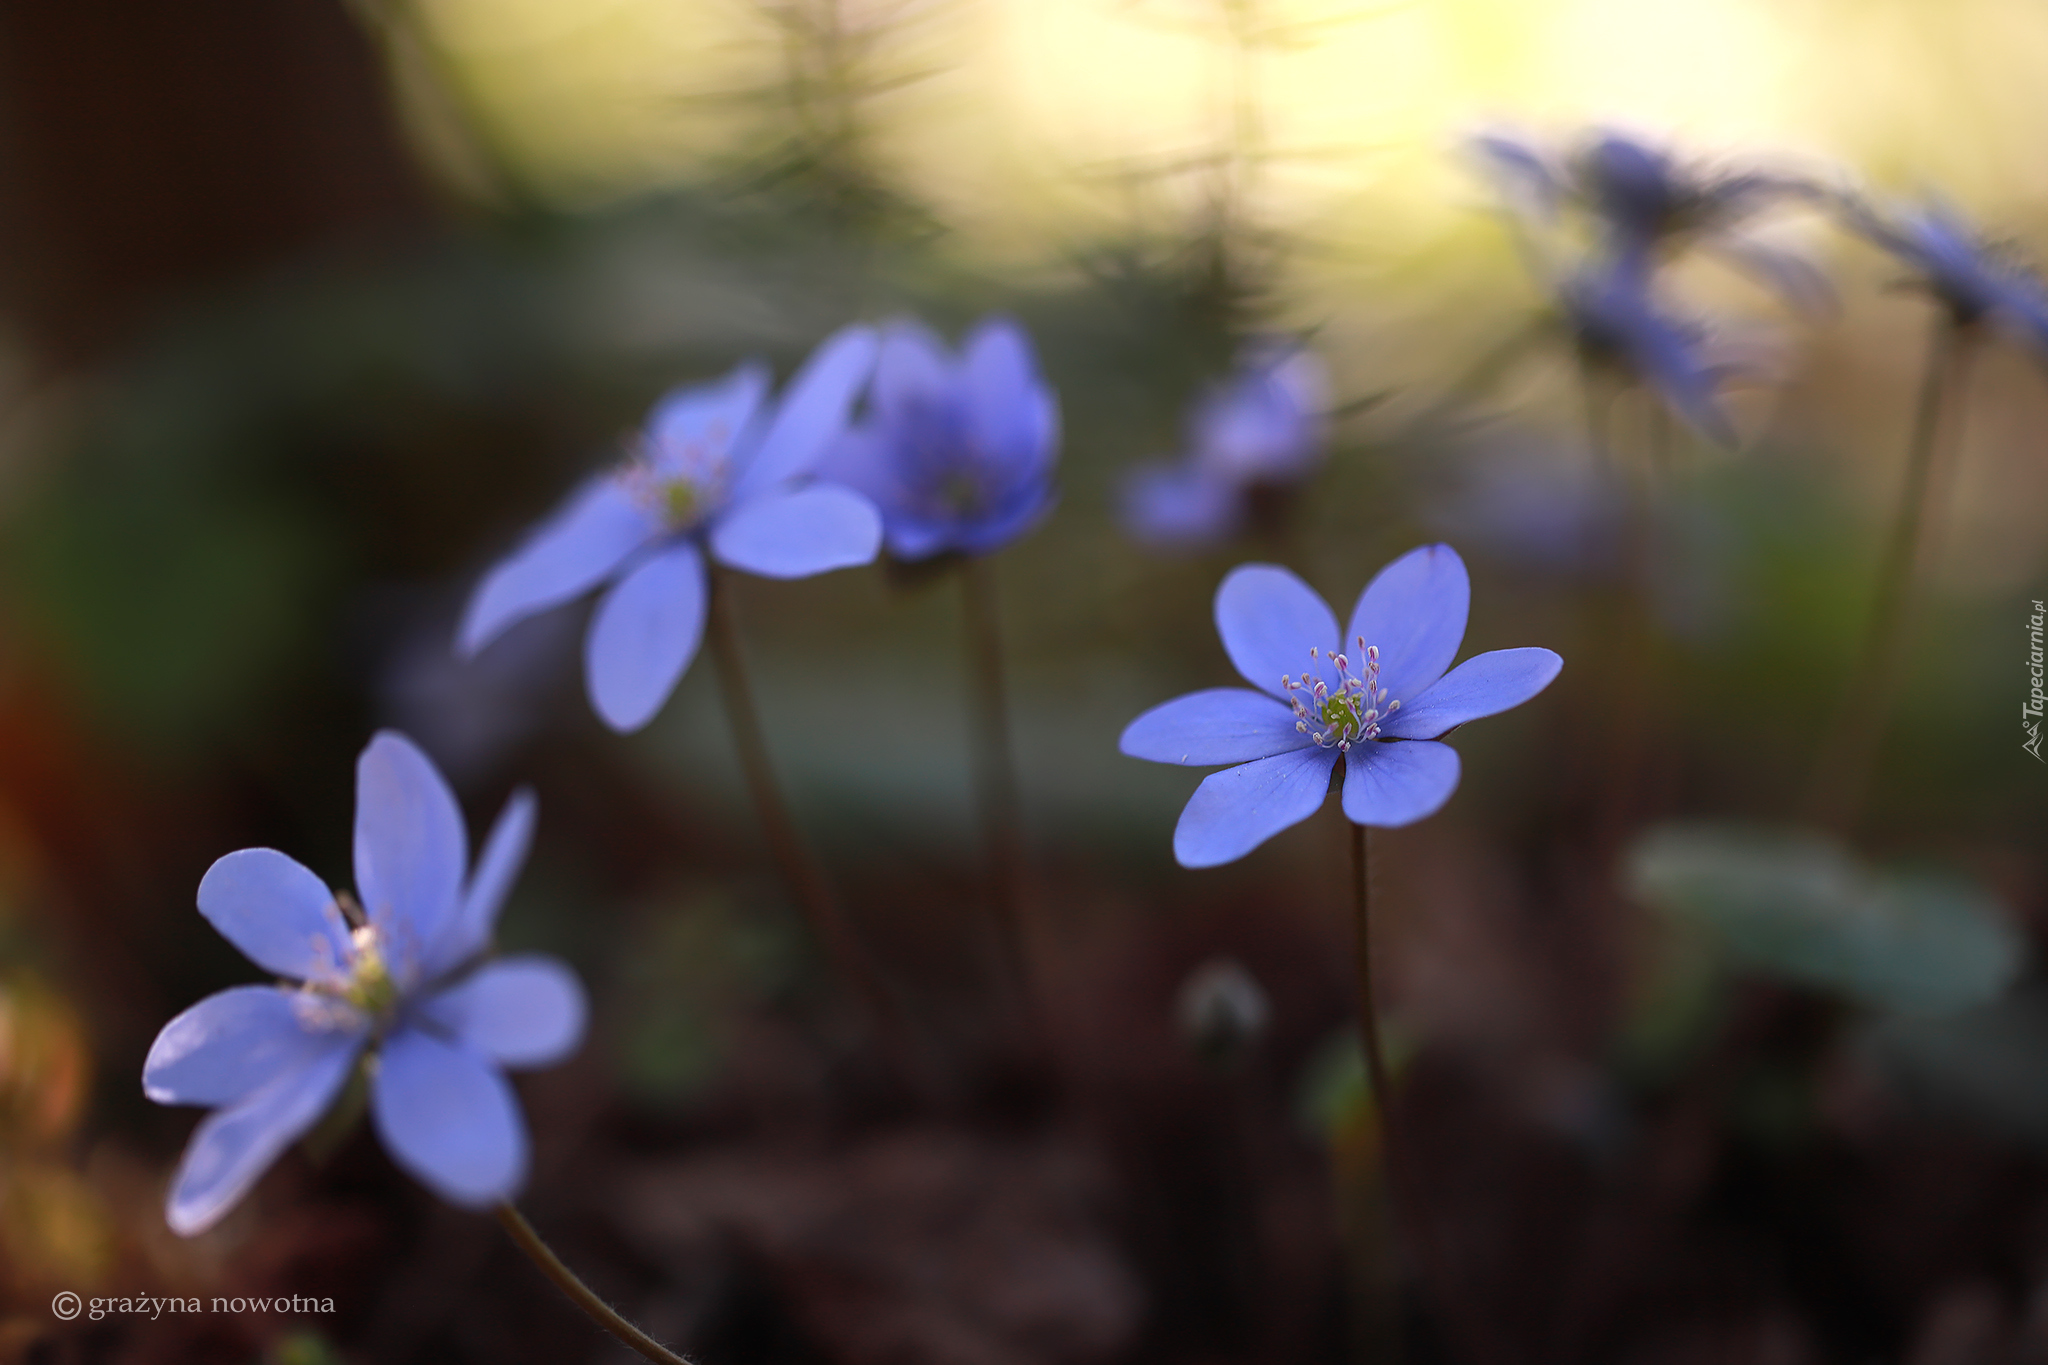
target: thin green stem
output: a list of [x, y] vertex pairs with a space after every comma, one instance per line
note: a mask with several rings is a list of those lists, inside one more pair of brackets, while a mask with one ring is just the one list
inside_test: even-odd
[[894, 1012], [888, 995], [872, 971], [823, 874], [805, 848], [777, 783], [741, 648], [727, 574], [715, 567], [711, 572], [707, 631], [735, 744], [762, 829], [789, 892], [798, 903], [812, 931], [844, 979], [852, 985], [885, 1025], [894, 1028]]
[[1940, 474], [1944, 449], [1953, 450], [1960, 441], [1961, 407], [1957, 402], [1966, 382], [1973, 333], [1944, 312], [1934, 323], [1917, 401], [1898, 507], [1877, 572], [1873, 609], [1844, 700], [1829, 729], [1807, 796], [1806, 817], [1821, 828], [1845, 834], [1854, 823], [1870, 781], [1885, 727], [1901, 685], [1918, 579], [1930, 554], [1933, 535], [1940, 523]]
[[566, 1296], [602, 1327], [646, 1359], [661, 1365], [692, 1365], [686, 1357], [668, 1350], [615, 1311], [566, 1266], [515, 1207], [507, 1202], [497, 1205], [496, 1216], [514, 1242]]
[[995, 914], [1005, 973], [1027, 1015], [1034, 1009], [1023, 924], [1023, 845], [1017, 777], [1012, 752], [999, 614], [993, 570], [985, 558], [969, 555], [961, 563], [974, 741], [974, 771], [983, 841], [988, 859], [991, 903]]

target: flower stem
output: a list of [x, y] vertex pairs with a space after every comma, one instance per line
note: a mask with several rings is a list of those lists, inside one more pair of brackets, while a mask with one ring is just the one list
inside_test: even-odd
[[[1401, 1356], [1395, 1222], [1393, 1215], [1392, 1088], [1379, 1033], [1373, 978], [1370, 932], [1371, 885], [1367, 828], [1348, 821], [1354, 899], [1355, 966], [1359, 1004], [1360, 1037], [1370, 1091], [1371, 1121], [1376, 1130], [1349, 1162], [1339, 1161], [1339, 1185], [1346, 1209], [1347, 1241], [1351, 1242], [1353, 1290], [1353, 1330], [1359, 1360], [1389, 1365]], [[1376, 1172], [1358, 1161], [1359, 1156], [1376, 1159]]]
[[[1928, 559], [1942, 499], [1938, 480], [1944, 447], [1953, 451], [1960, 439], [1960, 406], [1952, 401], [1964, 389], [1971, 350], [1972, 331], [1944, 312], [1934, 324], [1916, 407], [1897, 512], [1878, 569], [1873, 609], [1845, 699], [1829, 729], [1807, 796], [1806, 817], [1823, 829], [1844, 833], [1853, 825], [1866, 792], [1906, 661], [1917, 577]], [[1948, 440], [1942, 440], [1945, 417]]]
[[1371, 900], [1368, 833], [1366, 827], [1347, 821], [1350, 826], [1350, 845], [1354, 892], [1355, 966], [1359, 1003], [1361, 1042], [1374, 1106], [1381, 1114], [1383, 1128], [1391, 1091], [1378, 1028], [1373, 978], [1369, 920]]
[[1023, 844], [1017, 778], [1012, 754], [1000, 627], [993, 570], [983, 557], [966, 556], [961, 564], [974, 737], [974, 768], [983, 841], [989, 862], [990, 893], [997, 923], [1000, 953], [1009, 985], [1027, 1015], [1034, 1011], [1023, 928], [1022, 885]]
[[737, 633], [729, 581], [722, 570], [712, 568], [707, 628], [731, 730], [761, 826], [789, 893], [796, 899], [813, 933], [843, 977], [859, 992], [868, 1007], [885, 1026], [894, 1029], [896, 1022], [891, 1000], [871, 969], [821, 871], [805, 849], [776, 780]]
[[602, 1327], [644, 1358], [660, 1365], [691, 1365], [687, 1358], [665, 1348], [615, 1311], [566, 1266], [515, 1207], [507, 1202], [497, 1205], [496, 1216], [514, 1242], [566, 1296]]

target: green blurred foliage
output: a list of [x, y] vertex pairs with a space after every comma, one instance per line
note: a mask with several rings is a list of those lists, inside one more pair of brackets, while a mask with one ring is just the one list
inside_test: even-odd
[[1953, 1013], [1990, 1000], [2012, 983], [2024, 964], [2025, 944], [1997, 900], [1962, 877], [1917, 869], [1871, 872], [1825, 838], [1787, 829], [1684, 825], [1655, 828], [1640, 837], [1629, 858], [1631, 892], [1650, 907], [1710, 928], [1744, 966], [1874, 1007], [1913, 1014]]

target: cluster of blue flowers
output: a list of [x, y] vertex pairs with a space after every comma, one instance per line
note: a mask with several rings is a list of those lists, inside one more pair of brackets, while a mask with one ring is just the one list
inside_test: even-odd
[[[255, 963], [288, 984], [231, 988], [167, 1024], [147, 1060], [145, 1091], [158, 1102], [209, 1106], [169, 1194], [170, 1225], [193, 1234], [221, 1218], [279, 1153], [321, 1119], [359, 1066], [368, 1069], [371, 1115], [392, 1158], [446, 1199], [469, 1207], [509, 1200], [525, 1175], [527, 1138], [502, 1069], [548, 1064], [577, 1046], [586, 1009], [576, 976], [554, 959], [491, 957], [492, 925], [532, 840], [535, 800], [516, 794], [469, 873], [462, 816], [444, 780], [410, 740], [385, 731], [364, 752], [359, 767], [354, 900], [275, 850], [247, 849], [217, 861], [199, 887], [200, 912]], [[760, 364], [663, 398], [619, 465], [591, 479], [480, 582], [458, 630], [457, 649], [473, 655], [517, 621], [602, 587], [584, 648], [588, 696], [604, 722], [624, 732], [647, 724], [698, 653], [709, 609], [709, 575], [726, 569], [790, 579], [869, 562], [884, 549], [901, 560], [991, 553], [1028, 531], [1052, 508], [1060, 415], [1021, 327], [998, 317], [974, 327], [956, 354], [918, 323], [848, 327], [823, 342], [774, 402]], [[1556, 676], [1560, 660], [1546, 649], [1496, 650], [1449, 670], [1464, 632], [1469, 592], [1464, 565], [1448, 546], [1426, 546], [1389, 565], [1362, 594], [1345, 633], [1316, 594], [1285, 569], [1249, 564], [1227, 576], [1217, 596], [1217, 620], [1230, 660], [1258, 688], [1203, 691], [1148, 712], [1124, 733], [1125, 753], [1179, 764], [1236, 764], [1201, 784], [1175, 836], [1175, 855], [1189, 867], [1230, 861], [1319, 807], [1342, 763], [1345, 813], [1358, 823], [1404, 825], [1440, 808], [1458, 782], [1458, 756], [1440, 740], [1457, 725], [1526, 701]], [[1306, 352], [1262, 347], [1198, 408], [1190, 467], [1167, 476], [1211, 485], [1226, 501], [1260, 479], [1301, 473], [1320, 455], [1323, 374]], [[1230, 515], [1178, 522], [1179, 534], [1220, 534]]]
[[[587, 1009], [575, 974], [550, 957], [493, 957], [493, 926], [533, 839], [535, 799], [516, 793], [471, 868], [462, 813], [433, 763], [403, 735], [379, 733], [359, 761], [352, 897], [275, 850], [247, 849], [216, 861], [199, 886], [198, 909], [223, 936], [283, 984], [235, 987], [204, 1000], [166, 1024], [148, 1057], [143, 1087], [153, 1101], [207, 1107], [168, 1195], [168, 1222], [183, 1235], [208, 1228], [360, 1077], [378, 1134], [397, 1163], [451, 1203], [477, 1208], [511, 1199], [528, 1165], [525, 1127], [504, 1071], [556, 1062], [578, 1046]], [[601, 589], [583, 650], [588, 699], [607, 726], [634, 732], [660, 711], [703, 644], [718, 574], [733, 571], [790, 580], [875, 561], [990, 555], [1029, 531], [1053, 508], [1061, 412], [1019, 324], [991, 317], [969, 331], [956, 351], [915, 321], [848, 327], [826, 339], [776, 397], [760, 363], [664, 396], [617, 465], [589, 479], [479, 583], [458, 629], [457, 650], [474, 656], [518, 621]], [[1454, 665], [1465, 634], [1471, 588], [1462, 559], [1447, 545], [1425, 545], [1393, 561], [1366, 585], [1342, 630], [1325, 600], [1285, 567], [1246, 563], [1222, 578], [1213, 613], [1226, 656], [1249, 686], [1198, 690], [1144, 712], [1121, 733], [1124, 754], [1161, 763], [1219, 768], [1196, 787], [1173, 836], [1174, 856], [1188, 868], [1226, 864], [1319, 810], [1338, 779], [1344, 816], [1359, 826], [1406, 826], [1441, 809], [1460, 781], [1451, 731], [1534, 698], [1560, 673], [1560, 656], [1536, 646], [1491, 650]], [[1856, 230], [1906, 263], [1960, 328], [1988, 320], [2048, 354], [2048, 292], [1938, 205], [1885, 211], [1784, 176], [1706, 174], [1640, 142], [1608, 133], [1563, 159], [1504, 137], [1480, 145], [1536, 225], [1578, 215], [1592, 244], [1552, 280], [1586, 358], [1622, 368], [1708, 436], [1731, 438], [1703, 328], [1668, 312], [1654, 296], [1659, 263], [1690, 242], [1721, 251], [1806, 302], [1825, 290], [1798, 262], [1732, 233], [1760, 211], [1790, 201], [1833, 204]], [[1170, 545], [1211, 544], [1239, 529], [1255, 491], [1304, 479], [1324, 457], [1329, 397], [1322, 364], [1300, 343], [1259, 341], [1193, 407], [1181, 460], [1137, 470], [1123, 492], [1126, 523], [1144, 541]]]
[[[574, 1051], [586, 1010], [575, 974], [552, 958], [490, 956], [493, 925], [532, 840], [536, 802], [524, 791], [511, 800], [470, 874], [460, 808], [434, 765], [406, 737], [386, 731], [373, 739], [359, 762], [354, 898], [333, 892], [313, 873], [275, 850], [249, 849], [222, 857], [200, 883], [199, 911], [252, 961], [290, 984], [231, 988], [166, 1024], [146, 1061], [144, 1090], [154, 1101], [213, 1108], [192, 1139], [168, 1197], [169, 1224], [188, 1236], [216, 1223], [282, 1151], [321, 1120], [360, 1065], [369, 1068], [370, 1113], [396, 1162], [452, 1203], [482, 1207], [509, 1199], [522, 1183], [528, 1154], [524, 1126], [502, 1069], [546, 1065]], [[991, 318], [970, 333], [959, 359], [916, 324], [847, 328], [827, 339], [772, 404], [767, 371], [756, 363], [662, 399], [622, 464], [592, 479], [479, 584], [458, 631], [457, 649], [473, 655], [517, 621], [609, 584], [585, 641], [586, 678], [592, 707], [616, 730], [641, 728], [660, 709], [700, 647], [708, 611], [708, 563], [774, 578], [798, 578], [874, 560], [884, 543], [901, 559], [991, 552], [1026, 531], [1051, 507], [1059, 418], [1026, 336], [1012, 321]], [[870, 406], [863, 422], [849, 422], [864, 389]]]

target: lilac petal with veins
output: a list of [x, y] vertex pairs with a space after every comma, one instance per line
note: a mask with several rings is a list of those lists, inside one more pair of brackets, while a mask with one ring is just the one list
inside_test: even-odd
[[442, 1040], [418, 1029], [406, 1029], [386, 1041], [372, 1086], [371, 1111], [379, 1136], [396, 1162], [443, 1198], [462, 1207], [479, 1208], [510, 1198], [524, 1181], [528, 1157], [526, 1129], [510, 1086], [494, 1064], [467, 1046]]
[[242, 1197], [283, 1150], [315, 1124], [343, 1085], [363, 1041], [359, 1035], [337, 1033], [324, 1036], [309, 1056], [236, 1103], [215, 1110], [198, 1126], [181, 1160], [168, 1197], [166, 1215], [171, 1229], [182, 1236], [193, 1236], [213, 1225]]
[[443, 1032], [504, 1067], [530, 1067], [550, 1064], [571, 1054], [581, 1040], [589, 1010], [578, 977], [560, 962], [540, 955], [494, 959], [460, 982], [430, 999], [421, 1010]]
[[600, 604], [586, 638], [585, 663], [587, 690], [600, 718], [613, 729], [625, 734], [643, 727], [660, 709], [700, 648], [708, 604], [704, 562], [696, 545], [685, 539], [649, 556], [607, 594]]
[[657, 519], [616, 476], [607, 474], [588, 481], [516, 551], [489, 572], [471, 597], [457, 636], [458, 652], [473, 656], [514, 623], [571, 600], [603, 582], [662, 529]]
[[467, 867], [467, 839], [460, 810], [444, 779], [423, 752], [403, 735], [387, 730], [379, 732], [358, 758], [354, 857], [357, 889], [371, 923], [378, 928], [395, 969], [407, 962], [420, 966], [448, 928], [457, 911]]
[[212, 864], [203, 878], [196, 897], [199, 911], [233, 945], [258, 966], [282, 976], [303, 980], [322, 978], [336, 971], [349, 955], [349, 934], [329, 888], [314, 874], [281, 852], [258, 848], [229, 853]]
[[1458, 753], [1448, 745], [1430, 741], [1398, 741], [1354, 744], [1347, 755], [1342, 800], [1345, 815], [1356, 824], [1397, 828], [1421, 820], [1441, 808], [1455, 791], [1461, 771]]
[[1361, 637], [1365, 646], [1379, 648], [1381, 663], [1380, 687], [1403, 703], [1440, 679], [1455, 657], [1466, 629], [1470, 594], [1469, 579], [1461, 558], [1446, 544], [1414, 549], [1383, 568], [1360, 594], [1344, 638], [1344, 646], [1355, 654]]
[[1264, 694], [1240, 688], [1219, 688], [1188, 694], [1152, 708], [1127, 725], [1119, 740], [1120, 751], [1129, 756], [1159, 762], [1193, 766], [1243, 762], [1311, 746], [1313, 741], [1298, 729], [1294, 711]]
[[1234, 861], [1282, 830], [1308, 818], [1320, 808], [1328, 792], [1331, 772], [1338, 757], [1336, 750], [1312, 747], [1249, 762], [1211, 774], [1197, 789], [1182, 814], [1174, 835], [1175, 858], [1183, 867], [1202, 868]]
[[1291, 571], [1273, 565], [1251, 564], [1234, 568], [1217, 589], [1213, 614], [1225, 651], [1242, 676], [1266, 693], [1285, 699], [1288, 695], [1282, 679], [1307, 674], [1335, 688], [1339, 680], [1329, 657], [1343, 646], [1335, 617], [1323, 599]]
[[711, 551], [721, 563], [765, 577], [791, 579], [871, 562], [881, 550], [882, 520], [872, 503], [858, 493], [837, 485], [821, 483], [789, 491], [764, 494], [737, 508], [713, 527], [710, 537]]
[[843, 328], [820, 344], [788, 385], [764, 433], [749, 453], [731, 493], [736, 505], [774, 490], [779, 485], [808, 473], [845, 425], [850, 409], [872, 372], [877, 346], [875, 330], [862, 325]]
[[1467, 660], [1379, 723], [1382, 736], [1399, 739], [1433, 739], [1464, 723], [1512, 709], [1540, 693], [1557, 675], [1563, 666], [1560, 656], [1546, 648], [1528, 647], [1484, 653]]
[[288, 1073], [314, 1063], [334, 1045], [332, 1031], [309, 1028], [302, 992], [270, 986], [239, 986], [209, 996], [172, 1019], [159, 1032], [144, 1063], [143, 1080], [144, 1094], [155, 1103], [212, 1106], [233, 1105]]

